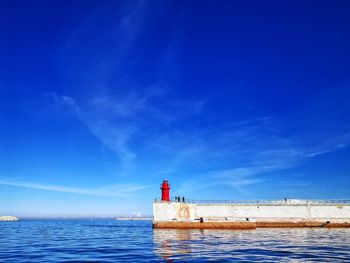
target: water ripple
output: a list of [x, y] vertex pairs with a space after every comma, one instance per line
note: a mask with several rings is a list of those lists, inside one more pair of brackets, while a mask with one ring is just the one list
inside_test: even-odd
[[233, 262], [350, 262], [350, 229], [322, 229], [314, 228], [292, 229], [262, 229], [243, 231], [217, 230], [167, 230], [157, 229], [153, 230], [150, 221], [78, 220], [25, 220], [17, 222], [0, 222], [0, 236], [2, 240], [0, 248], [0, 262], [80, 262], [84, 261], [93, 262], [181, 262], [185, 261], [198, 262], [208, 261]]

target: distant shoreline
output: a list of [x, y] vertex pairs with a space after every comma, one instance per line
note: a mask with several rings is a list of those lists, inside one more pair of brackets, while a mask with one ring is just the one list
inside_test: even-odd
[[136, 220], [153, 220], [153, 217], [131, 217], [125, 216], [117, 217], [113, 216], [115, 217], [20, 217], [21, 221], [32, 220], [87, 220], [85, 221], [92, 220]]
[[152, 221], [153, 219], [153, 217], [118, 217], [116, 218], [115, 219], [115, 220], [122, 221]]

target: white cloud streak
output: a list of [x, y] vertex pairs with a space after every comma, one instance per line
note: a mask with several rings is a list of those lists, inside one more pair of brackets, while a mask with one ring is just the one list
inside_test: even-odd
[[265, 182], [270, 179], [261, 175], [280, 169], [279, 167], [269, 166], [264, 166], [262, 167], [242, 167], [233, 169], [221, 170], [212, 171], [206, 174], [198, 175], [195, 177], [184, 181], [181, 185], [179, 191], [181, 193], [188, 193], [202, 189], [208, 188], [220, 185], [226, 185], [234, 188], [239, 191], [244, 192], [244, 186], [248, 186]]
[[77, 194], [98, 196], [113, 197], [123, 197], [128, 195], [139, 190], [150, 187], [146, 185], [140, 185], [124, 184], [108, 186], [92, 189], [86, 188], [70, 187], [50, 184], [46, 184], [34, 182], [21, 181], [0, 179], [0, 184], [3, 185], [18, 187], [22, 187], [27, 188], [40, 190], [60, 192]]
[[[300, 107], [299, 112], [278, 118], [274, 116], [249, 116], [248, 119], [231, 118], [227, 114], [225, 123], [213, 121], [209, 123], [203, 113], [210, 98], [200, 98], [196, 101], [177, 99], [171, 92], [174, 87], [155, 74], [155, 82], [147, 87], [133, 80], [135, 76], [131, 73], [122, 71], [126, 59], [133, 53], [133, 46], [145, 27], [150, 9], [145, 0], [136, 4], [126, 2], [121, 18], [113, 27], [106, 18], [108, 27], [96, 36], [94, 41], [82, 51], [76, 47], [80, 42], [99, 18], [99, 14], [94, 16], [71, 37], [65, 47], [65, 52], [80, 63], [70, 61], [78, 76], [74, 76], [77, 95], [55, 94], [55, 100], [58, 104], [72, 107], [80, 120], [98, 140], [118, 155], [122, 163], [119, 175], [131, 175], [139, 157], [147, 158], [149, 154], [159, 158], [150, 161], [156, 162], [160, 175], [185, 173], [189, 171], [194, 177], [199, 174], [204, 181], [203, 185], [224, 184], [237, 188], [260, 183], [267, 179], [264, 174], [297, 166], [305, 159], [317, 157], [346, 147], [350, 141], [349, 133], [344, 132], [346, 128], [340, 129], [319, 119], [327, 117], [319, 112], [325, 109], [331, 109], [330, 105], [324, 103], [328, 98], [337, 97], [328, 94], [317, 97], [306, 106]], [[203, 121], [203, 126], [190, 125], [194, 115]], [[241, 98], [232, 98], [231, 104], [237, 107], [246, 106], [239, 103]], [[97, 45], [101, 51], [98, 55], [86, 56], [93, 53]], [[128, 79], [127, 84], [115, 80], [121, 77]], [[331, 132], [321, 132], [328, 126], [332, 127]], [[104, 48], [105, 43], [112, 44], [112, 49]], [[177, 50], [167, 49], [167, 53], [174, 54]], [[136, 167], [143, 171], [149, 167]], [[82, 64], [88, 66], [80, 71]], [[214, 109], [213, 114], [221, 114]], [[176, 74], [181, 74], [179, 69]]]

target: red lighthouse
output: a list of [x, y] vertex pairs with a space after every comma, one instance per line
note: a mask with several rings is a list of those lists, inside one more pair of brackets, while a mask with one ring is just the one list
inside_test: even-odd
[[170, 202], [170, 184], [169, 184], [167, 179], [164, 179], [162, 183], [160, 188], [162, 191], [162, 196], [161, 201], [166, 201]]

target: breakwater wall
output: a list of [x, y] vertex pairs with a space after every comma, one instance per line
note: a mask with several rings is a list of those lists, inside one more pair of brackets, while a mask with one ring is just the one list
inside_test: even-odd
[[155, 228], [213, 228], [246, 229], [250, 229], [258, 227], [350, 227], [350, 201], [345, 200], [317, 201], [289, 199], [290, 200], [272, 201], [241, 202], [229, 203], [190, 203], [155, 201], [153, 204], [154, 219], [153, 224]]

